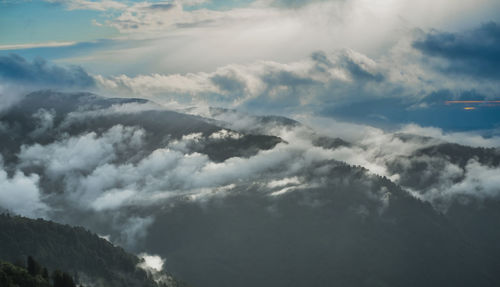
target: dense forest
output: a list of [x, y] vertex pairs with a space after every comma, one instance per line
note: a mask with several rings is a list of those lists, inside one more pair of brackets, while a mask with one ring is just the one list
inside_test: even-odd
[[[136, 266], [142, 261], [138, 257], [129, 253], [81, 227], [73, 227], [39, 219], [35, 220], [6, 214], [0, 214], [0, 260], [11, 262], [16, 264], [2, 263], [1, 286], [32, 286], [50, 286], [51, 281], [54, 287], [63, 286], [75, 286], [70, 284], [74, 280], [76, 284], [88, 282], [96, 286], [149, 286], [153, 287], [162, 286], [183, 286], [183, 284], [165, 273], [163, 282], [155, 282], [150, 273]], [[22, 267], [26, 261], [26, 269]], [[61, 282], [65, 285], [57, 285]]]
[[0, 261], [0, 286], [5, 287], [77, 287], [71, 275], [65, 272], [58, 270], [54, 270], [50, 276], [48, 270], [48, 269], [40, 264], [32, 257], [28, 256], [26, 264], [26, 268], [19, 263], [16, 265], [6, 262]]

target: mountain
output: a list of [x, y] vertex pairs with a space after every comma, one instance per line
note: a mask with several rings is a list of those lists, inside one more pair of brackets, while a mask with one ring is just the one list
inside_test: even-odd
[[[498, 150], [467, 147], [409, 134], [371, 133], [362, 140], [349, 142], [331, 134], [325, 136], [298, 122], [281, 117], [255, 116], [228, 109], [211, 109], [202, 116], [177, 112], [145, 100], [106, 98], [91, 94], [39, 91], [28, 95], [18, 104], [0, 114], [0, 136], [6, 139], [0, 146], [3, 159], [0, 172], [0, 196], [11, 205], [0, 205], [33, 215], [40, 214], [57, 222], [86, 227], [137, 254], [143, 252], [160, 256], [173, 276], [184, 279], [194, 286], [383, 286], [499, 286], [500, 250], [496, 243], [500, 238], [497, 226], [500, 207], [494, 184], [478, 186], [480, 175], [496, 178]], [[138, 258], [122, 250], [116, 254], [110, 243], [96, 237], [86, 237], [78, 231], [59, 231], [60, 225], [40, 221], [48, 242], [40, 241], [43, 249], [28, 249], [40, 243], [30, 241], [17, 248], [18, 239], [4, 239], [10, 244], [3, 252], [22, 251], [20, 256], [32, 255], [51, 268], [64, 268], [117, 282], [143, 279], [136, 269]], [[34, 233], [7, 226], [1, 230], [15, 230], [32, 238]], [[62, 254], [63, 261], [51, 262], [52, 254]], [[89, 258], [83, 263], [67, 260], [74, 257]], [[92, 244], [92, 248], [79, 244], [79, 237]], [[32, 200], [12, 200], [22, 196]]]
[[[500, 148], [494, 148], [472, 147], [458, 144], [439, 141], [428, 139], [417, 139], [422, 142], [428, 142], [421, 147], [417, 149], [410, 154], [398, 156], [391, 160], [388, 164], [389, 172], [400, 175], [399, 183], [404, 187], [410, 188], [424, 194], [433, 188], [442, 188], [443, 179], [448, 179], [454, 183], [458, 183], [463, 182], [467, 174], [467, 170], [470, 169], [470, 165], [476, 163], [483, 167], [492, 169], [500, 167]], [[407, 138], [416, 139], [406, 134]], [[450, 169], [456, 170], [455, 172], [451, 172]], [[450, 173], [454, 175], [447, 175]]]
[[[39, 219], [35, 220], [17, 216], [2, 214], [0, 218], [0, 260], [15, 262], [25, 262], [28, 256], [32, 256], [51, 272], [55, 270], [63, 270], [76, 277], [77, 282], [93, 286], [185, 286], [180, 282], [175, 280], [170, 275], [164, 274], [165, 280], [159, 284], [154, 281], [152, 275], [137, 266], [142, 261], [138, 257], [127, 252], [81, 227], [73, 227]], [[7, 268], [14, 269], [8, 265], [2, 265]]]
[[486, 165], [496, 167], [500, 166], [500, 148], [492, 148], [472, 147], [451, 143], [443, 143], [441, 144], [435, 145], [425, 148], [420, 149], [414, 153], [414, 157], [425, 156], [443, 158], [448, 160], [452, 163], [456, 164], [462, 167], [466, 165], [469, 160], [474, 159], [483, 165]]
[[309, 173], [324, 171], [324, 180], [328, 181], [328, 188], [303, 188], [272, 197], [267, 196], [261, 188], [254, 186], [222, 198], [215, 198], [202, 203], [185, 202], [162, 212], [154, 224], [145, 244], [150, 250], [169, 259], [169, 268], [174, 274], [190, 280], [194, 286], [419, 286], [498, 286], [500, 278], [494, 268], [500, 263], [497, 248], [479, 242], [473, 238], [448, 217], [436, 211], [430, 204], [419, 201], [385, 178], [370, 175], [361, 168], [335, 163], [326, 163]]
[[212, 123], [216, 125], [235, 129], [246, 133], [259, 134], [265, 134], [274, 128], [285, 129], [289, 129], [303, 125], [299, 122], [286, 117], [265, 115], [257, 116], [241, 112], [233, 109], [210, 107], [206, 113], [206, 118]]
[[[7, 163], [16, 162], [15, 154], [19, 152], [21, 146], [35, 143], [44, 144], [52, 142], [63, 136], [72, 136], [88, 132], [95, 132], [100, 134], [114, 126], [118, 125], [134, 127], [141, 127], [147, 133], [146, 146], [142, 148], [141, 153], [146, 154], [171, 140], [180, 139], [185, 135], [199, 133], [205, 136], [224, 129], [216, 125], [209, 123], [207, 119], [196, 116], [180, 113], [166, 109], [146, 100], [130, 98], [107, 98], [88, 93], [65, 93], [48, 90], [44, 90], [28, 94], [16, 105], [10, 109], [0, 113], [0, 136], [3, 140], [0, 151]], [[220, 141], [212, 141], [196, 151], [206, 154], [212, 159], [219, 161], [235, 156], [250, 156], [262, 149], [269, 149], [281, 141], [277, 136], [255, 135], [250, 133], [235, 137], [227, 137]], [[218, 150], [224, 148], [226, 153], [221, 154]]]

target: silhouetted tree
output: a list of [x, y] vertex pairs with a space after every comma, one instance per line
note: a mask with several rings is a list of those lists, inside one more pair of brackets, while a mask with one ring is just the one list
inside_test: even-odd
[[41, 274], [41, 269], [42, 269], [39, 263], [34, 260], [32, 256], [28, 256], [27, 263], [27, 269], [30, 275], [35, 276], [39, 274]]
[[49, 276], [48, 271], [46, 267], [43, 267], [42, 272], [41, 274], [44, 279], [49, 280]]
[[55, 270], [53, 273], [52, 278], [53, 276], [54, 287], [76, 287], [76, 286], [71, 276], [68, 274], [59, 270]]
[[4, 272], [0, 270], [0, 286], [9, 286], [9, 280], [7, 276]]

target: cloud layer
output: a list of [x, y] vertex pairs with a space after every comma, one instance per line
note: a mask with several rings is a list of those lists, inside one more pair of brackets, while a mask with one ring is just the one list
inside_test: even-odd
[[[167, 105], [218, 106], [236, 108], [250, 112], [285, 115], [291, 117], [306, 114], [322, 115], [344, 120], [388, 127], [400, 124], [416, 123], [427, 126], [435, 126], [449, 130], [493, 129], [497, 127], [499, 120], [496, 106], [481, 105], [481, 112], [466, 112], [461, 105], [450, 106], [445, 103], [451, 100], [480, 100], [495, 99], [495, 91], [498, 87], [498, 83], [489, 77], [468, 73], [466, 78], [457, 78], [432, 63], [426, 52], [418, 47], [416, 37], [401, 42], [384, 57], [374, 59], [352, 50], [341, 50], [328, 53], [321, 51], [313, 52], [309, 58], [294, 62], [284, 63], [269, 61], [261, 61], [243, 65], [229, 65], [221, 67], [212, 72], [205, 72], [181, 74], [159, 74], [139, 75], [132, 77], [125, 75], [103, 77], [95, 76], [99, 86], [110, 93], [125, 95], [139, 95]], [[461, 65], [465, 58], [448, 59], [449, 65]], [[489, 41], [491, 47], [496, 47], [494, 42]]]

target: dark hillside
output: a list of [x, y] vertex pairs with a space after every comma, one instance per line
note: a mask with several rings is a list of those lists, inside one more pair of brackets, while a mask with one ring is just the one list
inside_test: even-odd
[[[0, 260], [15, 262], [25, 262], [28, 256], [32, 256], [50, 270], [60, 269], [76, 275], [90, 278], [95, 281], [100, 282], [102, 286], [157, 286], [144, 270], [136, 267], [141, 260], [134, 255], [130, 254], [83, 228], [63, 225], [40, 219], [34, 220], [22, 217], [6, 215], [0, 215]], [[172, 279], [173, 286], [178, 283]]]

